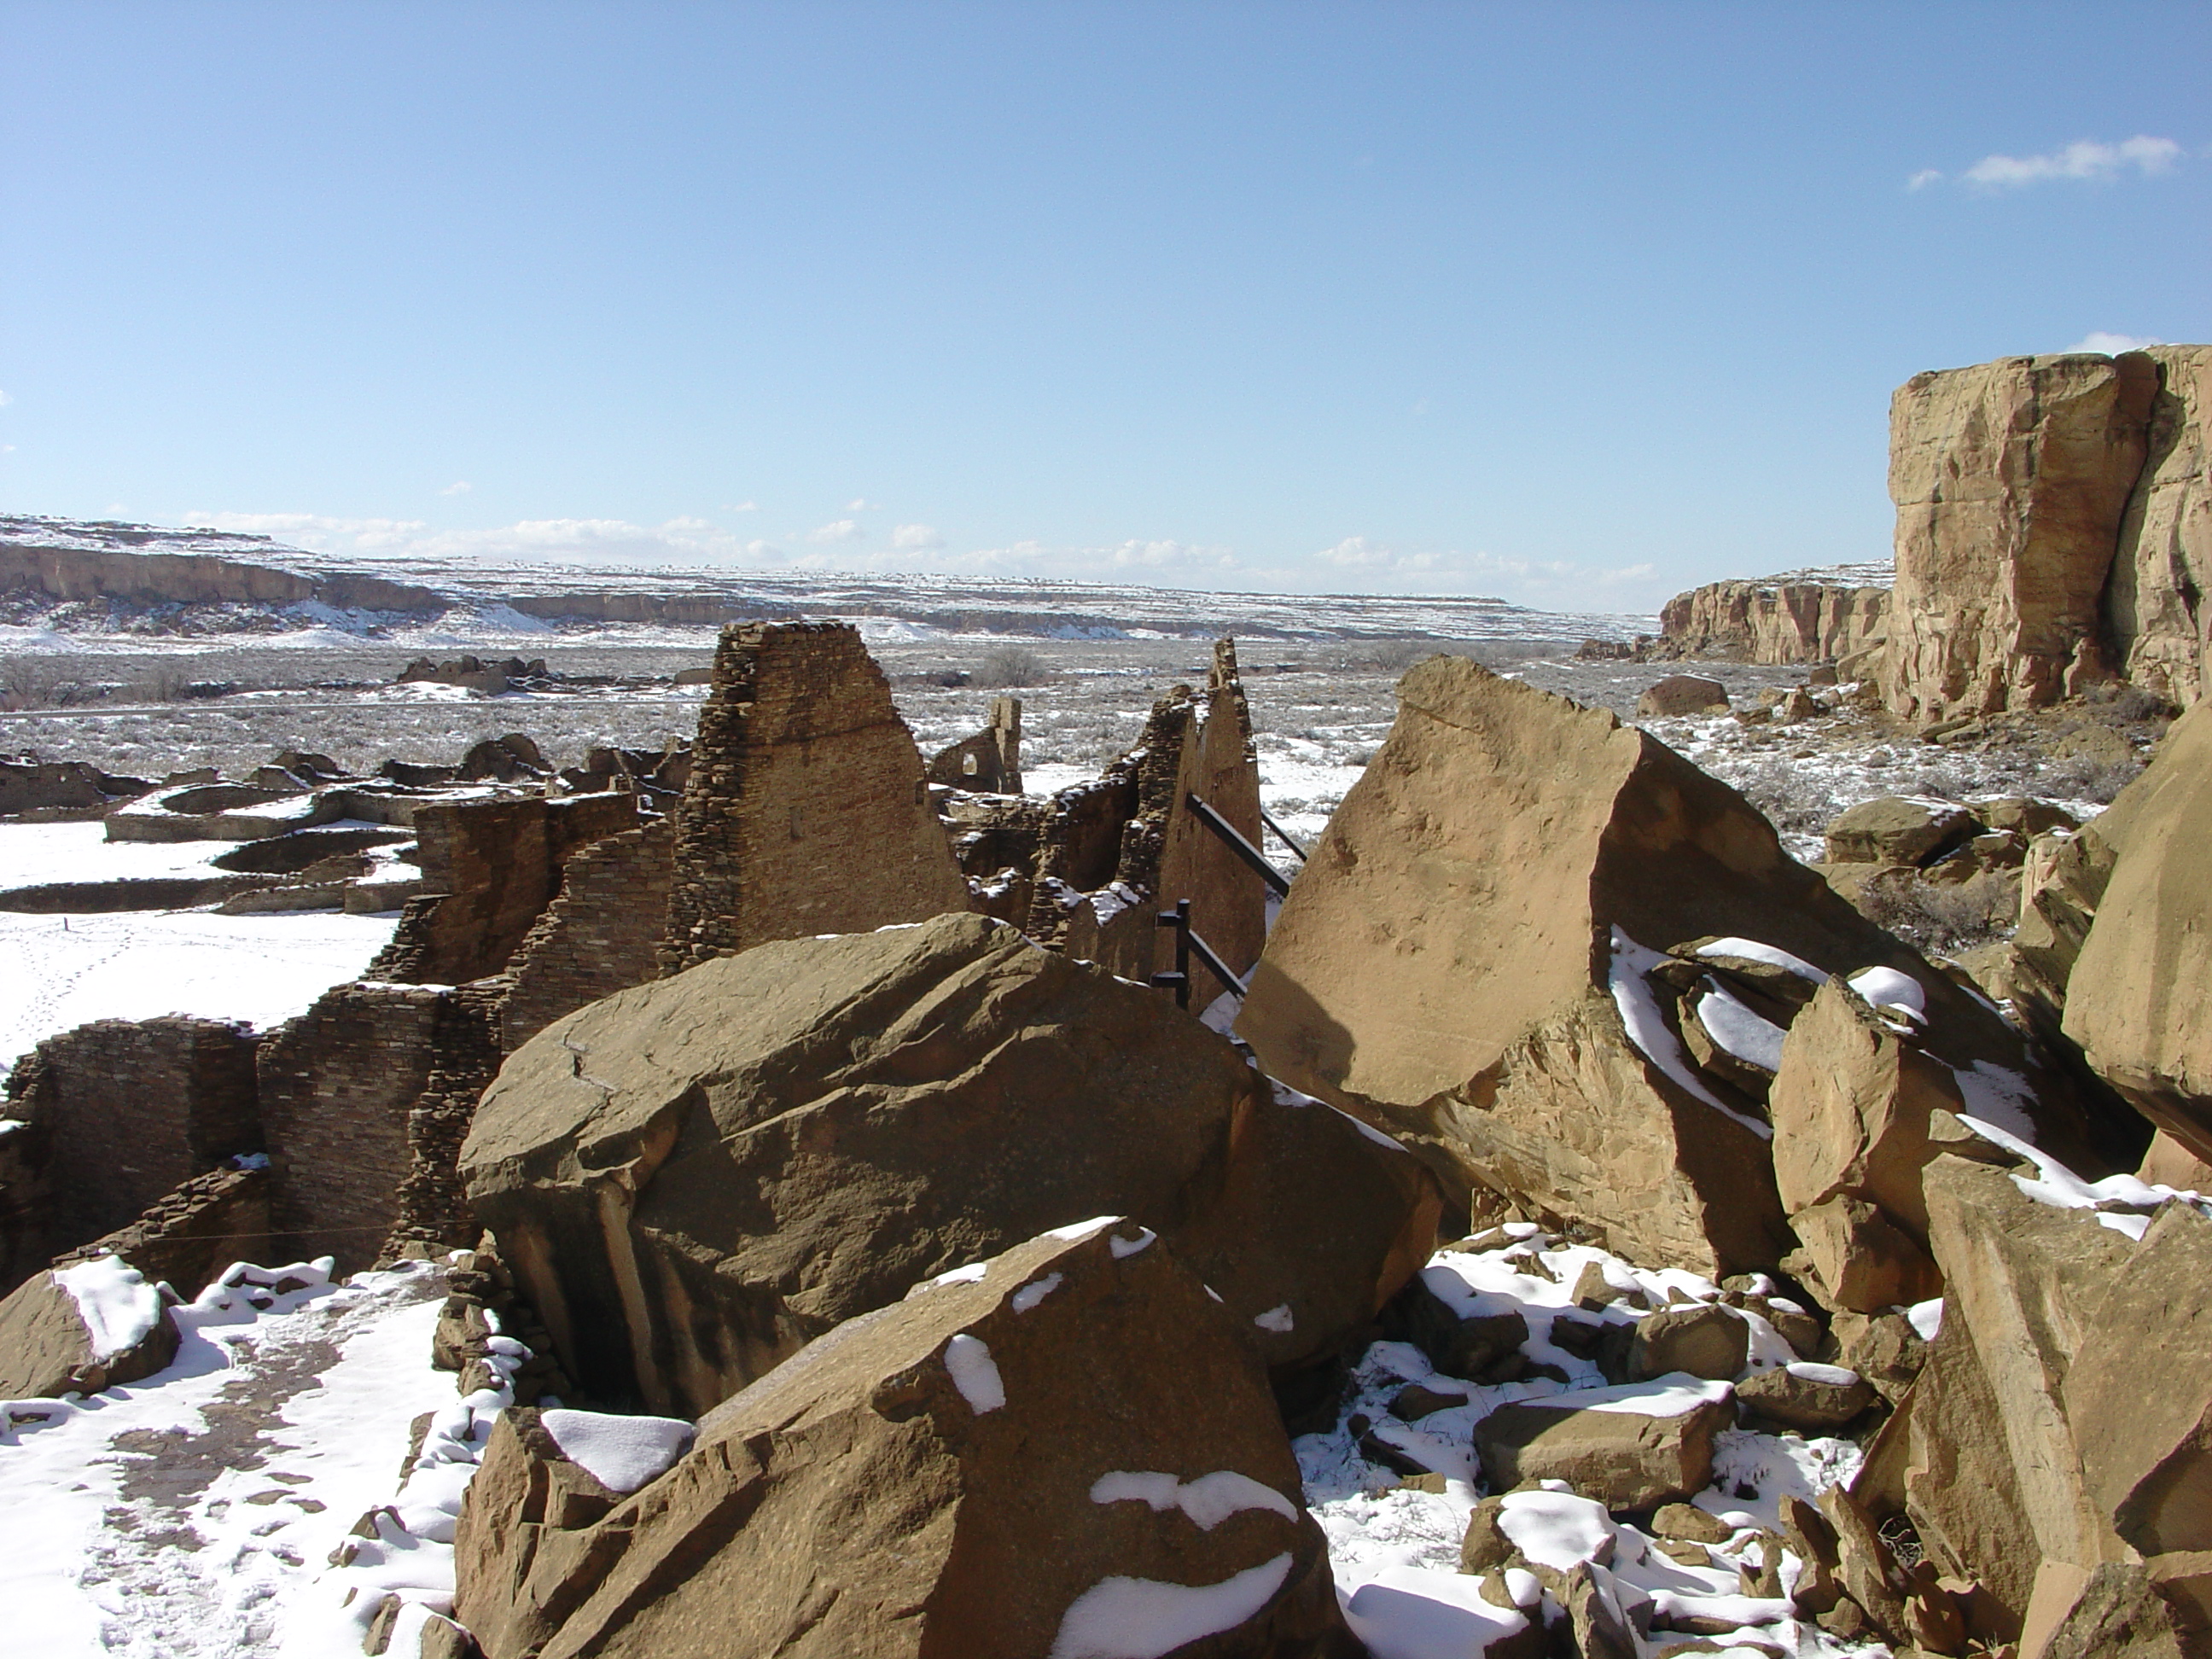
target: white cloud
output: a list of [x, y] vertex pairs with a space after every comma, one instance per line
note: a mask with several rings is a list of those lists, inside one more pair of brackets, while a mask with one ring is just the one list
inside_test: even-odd
[[12, 397], [3, 390], [0, 390], [0, 407], [7, 406], [13, 402]]
[[898, 525], [893, 531], [890, 543], [894, 550], [908, 551], [926, 551], [941, 549], [946, 545], [945, 538], [932, 526], [917, 523]]
[[437, 492], [442, 496], [452, 497], [469, 494], [472, 489], [472, 483], [465, 480], [459, 480], [442, 489]]
[[813, 543], [825, 544], [848, 543], [865, 538], [866, 532], [855, 520], [845, 519], [819, 526], [806, 533], [806, 539]]
[[2166, 343], [2154, 337], [2137, 337], [2102, 331], [2092, 331], [2080, 341], [2066, 349], [2069, 353], [2093, 353], [2111, 356]]
[[2168, 172], [2183, 155], [2182, 146], [2169, 138], [2137, 135], [2115, 144], [2081, 139], [2049, 154], [2020, 156], [1994, 154], [1982, 159], [1961, 175], [1966, 184], [1985, 190], [2013, 189], [2054, 179], [2108, 180], [2132, 167], [2148, 176]]
[[722, 510], [732, 513], [750, 513], [760, 510], [757, 501], [749, 499], [740, 503], [733, 504], [722, 504]]
[[1940, 169], [1926, 168], [1914, 173], [1906, 181], [1906, 190], [1917, 191], [1942, 180], [1944, 175]]
[[864, 497], [855, 497], [846, 504], [846, 512], [873, 511], [880, 510], [880, 504], [869, 501]]
[[380, 556], [693, 565], [711, 564], [779, 565], [789, 562], [782, 550], [767, 540], [742, 538], [702, 519], [678, 518], [653, 527], [605, 519], [532, 520], [481, 530], [437, 530], [423, 520], [374, 518], [345, 519], [302, 513], [193, 513], [187, 521], [229, 531], [261, 534], [309, 550], [335, 554]]

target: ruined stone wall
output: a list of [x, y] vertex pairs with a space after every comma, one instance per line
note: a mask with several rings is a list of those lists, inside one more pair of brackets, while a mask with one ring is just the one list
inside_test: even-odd
[[15, 1116], [0, 1117], [0, 1296], [13, 1289], [33, 1273], [44, 1267], [52, 1254], [46, 1242], [48, 1136], [44, 1127]]
[[1021, 702], [1015, 697], [996, 697], [992, 702], [990, 723], [984, 731], [941, 750], [928, 762], [927, 776], [931, 783], [975, 793], [1020, 794], [1022, 787], [1019, 752], [1021, 738]]
[[135, 1221], [56, 1260], [52, 1264], [57, 1269], [93, 1256], [111, 1254], [121, 1257], [150, 1282], [167, 1281], [184, 1299], [190, 1300], [234, 1262], [241, 1261], [270, 1267], [299, 1257], [270, 1237], [270, 1177], [267, 1170], [223, 1167], [193, 1177], [158, 1200]]
[[[1060, 793], [1044, 834], [1036, 888], [1026, 930], [1042, 944], [1139, 981], [1173, 965], [1174, 935], [1156, 919], [1183, 897], [1193, 901], [1192, 927], [1236, 971], [1248, 973], [1265, 943], [1265, 889], [1260, 878], [1187, 808], [1194, 792], [1221, 812], [1257, 848], [1261, 833], [1257, 766], [1249, 715], [1231, 641], [1218, 641], [1206, 689], [1176, 686], [1157, 702], [1135, 746], [1094, 785]], [[1229, 988], [1194, 961], [1191, 1005], [1198, 1010]]]
[[756, 623], [725, 629], [718, 644], [713, 688], [702, 711], [693, 771], [677, 816], [673, 879], [660, 960], [664, 974], [773, 939], [871, 929], [973, 908], [943, 825], [930, 806], [921, 755], [892, 702], [885, 678], [849, 624]]
[[496, 977], [459, 987], [441, 998], [432, 1036], [431, 1064], [421, 1094], [408, 1110], [405, 1128], [408, 1168], [397, 1189], [396, 1217], [381, 1253], [386, 1257], [405, 1255], [434, 1255], [471, 1243], [480, 1230], [472, 1224], [456, 1172], [459, 1151], [480, 1097], [496, 1075], [504, 1055], [501, 1038], [502, 1012], [511, 988], [509, 980]]
[[2124, 515], [2148, 452], [2148, 425], [2160, 384], [2159, 365], [2140, 352], [2112, 358], [2087, 355], [2010, 358], [1968, 368], [1917, 375], [1894, 394], [1891, 420], [1890, 492], [1896, 505], [1895, 569], [1883, 679], [1885, 698], [1897, 715], [1926, 720], [2049, 703], [2110, 672], [2102, 606]]
[[514, 988], [502, 1014], [504, 1049], [510, 1053], [545, 1025], [587, 1004], [658, 975], [658, 952], [673, 877], [674, 823], [666, 820], [600, 839], [574, 855], [566, 865], [562, 891], [527, 934], [512, 964]]
[[46, 1040], [9, 1078], [9, 1112], [38, 1126], [46, 1136], [43, 1246], [49, 1254], [70, 1250], [130, 1223], [173, 1189], [234, 1154], [260, 1150], [262, 1133], [257, 1107], [254, 1036], [240, 1025], [179, 1017], [140, 1021], [100, 1020]]
[[563, 866], [574, 851], [636, 824], [635, 796], [612, 792], [550, 800], [536, 796], [422, 805], [415, 813], [425, 892], [407, 903], [391, 943], [370, 967], [369, 977], [392, 982], [459, 984], [501, 972], [559, 887]]
[[332, 988], [306, 1013], [264, 1039], [258, 1064], [263, 1126], [274, 1170], [273, 1222], [287, 1255], [300, 1259], [332, 1254], [344, 1273], [368, 1267], [400, 1216], [399, 1191], [410, 1170], [410, 1115], [436, 1070], [438, 1024], [452, 991], [423, 986], [354, 982]]

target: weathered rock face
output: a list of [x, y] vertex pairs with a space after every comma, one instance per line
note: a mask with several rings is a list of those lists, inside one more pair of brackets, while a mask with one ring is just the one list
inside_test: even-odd
[[1902, 1430], [1907, 1448], [1900, 1498], [1932, 1559], [1942, 1572], [1980, 1583], [2001, 1614], [1994, 1634], [2036, 1653], [2136, 1651], [2120, 1639], [2152, 1641], [2142, 1651], [2199, 1652], [2203, 1601], [2212, 1526], [2212, 1219], [2191, 1203], [2169, 1202], [2150, 1217], [2140, 1241], [2106, 1225], [2077, 1194], [2073, 1208], [2033, 1200], [2014, 1179], [2036, 1175], [1945, 1155], [1924, 1172], [1932, 1243], [1946, 1279], [1942, 1325], [1884, 1439]]
[[1666, 647], [1682, 657], [1740, 659], [1765, 665], [1832, 661], [1879, 643], [1885, 636], [1889, 592], [1887, 587], [1771, 579], [1715, 582], [1674, 597], [1661, 610], [1662, 639]]
[[922, 758], [890, 698], [888, 684], [850, 624], [754, 623], [725, 629], [717, 648], [713, 690], [701, 714], [693, 769], [677, 819], [673, 880], [660, 960], [665, 973], [770, 940], [869, 929], [972, 908], [943, 826], [929, 807]]
[[2160, 380], [2157, 364], [2139, 352], [2112, 359], [2086, 355], [2017, 358], [1915, 377], [1897, 392], [1892, 405], [1890, 489], [1899, 512], [1883, 690], [1891, 709], [1903, 717], [1926, 719], [2049, 703], [2116, 666], [2103, 660], [2101, 602], [2127, 507], [2148, 450], [2147, 429]]
[[33, 1277], [0, 1303], [0, 1399], [52, 1398], [67, 1391], [94, 1393], [151, 1375], [165, 1367], [175, 1355], [179, 1335], [155, 1288], [117, 1258], [108, 1257]]
[[[1934, 1266], [1925, 1257], [1928, 1219], [1919, 1176], [1936, 1152], [1929, 1139], [1931, 1113], [1965, 1111], [1961, 1085], [1953, 1072], [1911, 1041], [1910, 1022], [1886, 1020], [1844, 981], [1831, 980], [1791, 1025], [1769, 1099], [1775, 1129], [1774, 1164], [1778, 1189], [1830, 1304], [1866, 1314], [1934, 1293]], [[1817, 1207], [1854, 1200], [1874, 1206], [1903, 1240], [1880, 1238], [1874, 1220], [1842, 1209], [1826, 1211], [1809, 1225], [1797, 1218]]]
[[896, 1300], [911, 1285], [1054, 1226], [1108, 1212], [1131, 1214], [1181, 1243], [1272, 1363], [1287, 1365], [1328, 1351], [1370, 1317], [1432, 1248], [1438, 1199], [1418, 1164], [1321, 1105], [1284, 1106], [1229, 1044], [1152, 992], [1036, 948], [1012, 928], [974, 916], [945, 916], [915, 928], [772, 945], [610, 998], [550, 1026], [512, 1056], [479, 1107], [460, 1161], [471, 1200], [553, 1334], [564, 1364], [596, 1398], [702, 1413], [842, 1321]]
[[[1773, 1265], [1790, 1246], [1773, 1182], [1764, 1106], [1747, 1081], [1763, 1052], [1768, 1070], [1801, 993], [1831, 973], [1887, 968], [1921, 991], [1936, 1055], [1954, 1067], [1984, 1060], [2043, 1082], [2015, 1032], [1782, 853], [1772, 830], [1742, 799], [1639, 731], [1455, 659], [1435, 659], [1405, 677], [1392, 735], [1337, 812], [1281, 911], [1237, 1026], [1273, 1074], [1366, 1117], [1422, 1150], [1461, 1195], [1479, 1186], [1602, 1228], [1622, 1254], [1716, 1273]], [[1753, 1060], [1735, 1082], [1695, 1066], [1683, 1046], [1685, 1005]], [[2051, 1115], [2063, 1122], [2070, 1109], [2055, 1089]], [[1739, 987], [1713, 1006], [1723, 975]]]
[[2173, 725], [2152, 765], [2081, 836], [2120, 848], [2068, 982], [2063, 1026], [2094, 1069], [2162, 1129], [2203, 1158], [2212, 1160], [2212, 1012], [2205, 988], [2212, 984], [2212, 708], [2198, 707]]
[[1984, 826], [1969, 810], [1956, 803], [1886, 795], [1862, 802], [1846, 810], [1826, 827], [1826, 861], [1832, 864], [1925, 865], [1972, 838]]
[[1360, 1651], [1341, 1626], [1322, 1533], [1301, 1506], [1299, 1474], [1257, 1361], [1198, 1278], [1143, 1231], [1123, 1223], [1043, 1236], [1002, 1254], [971, 1279], [938, 1285], [839, 1328], [707, 1416], [692, 1448], [665, 1473], [624, 1497], [566, 1455], [539, 1413], [504, 1414], [468, 1494], [457, 1535], [458, 1613], [491, 1659], [592, 1655], [712, 1659], [1033, 1659], [1034, 1655], [1173, 1650], [1233, 1659], [1333, 1659]]
[[2212, 442], [2206, 428], [2212, 419], [2212, 345], [2148, 347], [2142, 354], [2158, 366], [2160, 384], [2148, 418], [2148, 457], [2123, 523], [2106, 613], [2127, 678], [2185, 708], [2212, 694], [2211, 606], [2204, 598], [2212, 589]]

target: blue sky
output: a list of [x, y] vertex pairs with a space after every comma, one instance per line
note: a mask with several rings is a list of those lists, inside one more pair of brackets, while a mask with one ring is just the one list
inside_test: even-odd
[[1913, 372], [2113, 337], [2212, 340], [2212, 9], [2202, 5], [861, 5], [114, 4], [0, 5], [0, 510], [222, 525], [326, 548], [1100, 577], [1202, 587], [1489, 593], [1548, 607], [1643, 611], [1695, 581], [1885, 555], [1887, 398]]

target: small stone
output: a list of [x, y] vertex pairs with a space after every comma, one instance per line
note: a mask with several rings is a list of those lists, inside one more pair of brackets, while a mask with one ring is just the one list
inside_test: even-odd
[[1711, 1513], [1689, 1504], [1676, 1502], [1662, 1505], [1653, 1517], [1653, 1528], [1662, 1537], [1703, 1545], [1724, 1545], [1733, 1535], [1733, 1528]]
[[1393, 1397], [1389, 1407], [1391, 1414], [1404, 1421], [1415, 1421], [1437, 1412], [1468, 1404], [1470, 1397], [1466, 1394], [1437, 1391], [1421, 1384], [1410, 1384]]

